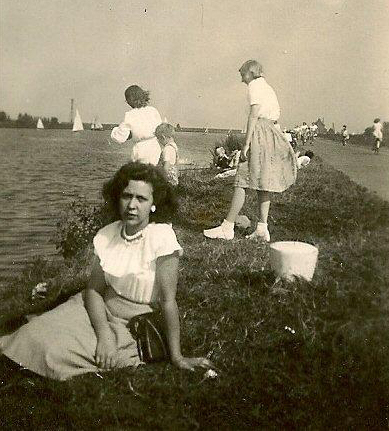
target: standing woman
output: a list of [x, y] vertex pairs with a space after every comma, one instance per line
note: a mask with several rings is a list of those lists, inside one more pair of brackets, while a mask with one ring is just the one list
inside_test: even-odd
[[125, 92], [125, 98], [127, 103], [132, 109], [126, 112], [124, 120], [120, 125], [114, 128], [111, 133], [112, 140], [118, 143], [125, 143], [131, 134], [131, 141], [130, 160], [157, 165], [160, 157], [161, 151], [160, 146], [155, 135], [155, 129], [162, 122], [161, 117], [157, 109], [149, 105], [150, 98], [149, 92], [136, 85], [130, 85]]
[[242, 65], [239, 71], [243, 82], [248, 85], [248, 90], [250, 109], [247, 124], [245, 144], [241, 152], [241, 157], [234, 183], [234, 193], [228, 214], [221, 225], [212, 229], [204, 230], [204, 235], [209, 238], [219, 238], [229, 240], [234, 239], [234, 222], [245, 202], [245, 190], [249, 188], [257, 191], [259, 207], [259, 221], [255, 230], [248, 238], [253, 239], [257, 238], [270, 242], [270, 236], [267, 223], [271, 197], [271, 192], [282, 192], [290, 187], [295, 182], [297, 173], [296, 157], [292, 148], [281, 131], [274, 126], [280, 115], [280, 110], [276, 94], [273, 89], [266, 81], [262, 74], [262, 67], [256, 60], [249, 60]]

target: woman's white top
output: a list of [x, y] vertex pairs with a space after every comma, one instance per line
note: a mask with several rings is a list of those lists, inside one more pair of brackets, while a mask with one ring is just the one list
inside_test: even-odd
[[381, 139], [383, 138], [382, 129], [383, 128], [382, 123], [378, 122], [373, 124], [373, 134], [377, 139]]
[[155, 280], [157, 257], [170, 255], [177, 251], [182, 256], [182, 249], [176, 238], [175, 232], [169, 224], [151, 223], [129, 241], [121, 237], [122, 221], [116, 221], [99, 230], [93, 241], [95, 254], [100, 260], [100, 264], [104, 272], [106, 283], [112, 287], [118, 295], [136, 303], [151, 304], [159, 301], [159, 287]]
[[151, 106], [147, 106], [140, 108], [134, 108], [125, 113], [125, 117], [123, 122], [112, 130], [111, 134], [111, 138], [119, 143], [124, 143], [128, 138], [131, 131], [132, 134], [132, 141], [137, 142], [154, 138], [155, 129], [162, 122], [161, 117], [157, 109]]
[[161, 158], [163, 162], [168, 162], [172, 165], [176, 165], [177, 159], [178, 149], [176, 143], [173, 141], [169, 141], [163, 148], [161, 154]]
[[253, 80], [248, 84], [248, 96], [250, 105], [259, 105], [259, 117], [264, 118], [275, 121], [279, 119], [280, 113], [280, 109], [277, 97], [273, 89], [266, 81], [264, 77], [260, 77]]
[[297, 158], [297, 168], [300, 169], [306, 166], [310, 163], [311, 159], [307, 156], [301, 156]]

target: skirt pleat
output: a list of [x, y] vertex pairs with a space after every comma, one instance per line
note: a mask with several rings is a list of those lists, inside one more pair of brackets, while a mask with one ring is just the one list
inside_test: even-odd
[[239, 163], [234, 183], [236, 187], [246, 188], [271, 192], [283, 192], [292, 185], [296, 181], [297, 173], [297, 158], [291, 145], [284, 136], [282, 132], [275, 128], [273, 122], [270, 120], [260, 118], [257, 122], [251, 139], [250, 148], [247, 161]]

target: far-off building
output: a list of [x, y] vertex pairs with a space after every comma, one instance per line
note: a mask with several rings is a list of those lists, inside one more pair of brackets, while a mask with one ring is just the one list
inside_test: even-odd
[[318, 134], [326, 134], [327, 132], [327, 128], [325, 126], [324, 122], [324, 118], [322, 119], [318, 118], [318, 120], [314, 122], [318, 127], [318, 131], [317, 129]]

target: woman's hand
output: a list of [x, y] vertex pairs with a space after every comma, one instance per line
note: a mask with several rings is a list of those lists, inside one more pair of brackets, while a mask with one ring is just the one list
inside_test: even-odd
[[114, 335], [111, 330], [108, 330], [98, 338], [95, 356], [96, 362], [99, 368], [104, 369], [112, 369], [116, 367], [117, 361], [117, 351], [115, 339]]
[[245, 162], [247, 159], [247, 154], [249, 150], [250, 146], [249, 144], [245, 144], [242, 149], [240, 155], [240, 160], [241, 162]]
[[177, 367], [181, 369], [185, 369], [187, 370], [194, 371], [195, 367], [199, 367], [207, 369], [211, 368], [215, 368], [213, 364], [209, 359], [201, 357], [193, 358], [181, 357], [180, 359], [176, 360], [172, 360], [172, 363]]

